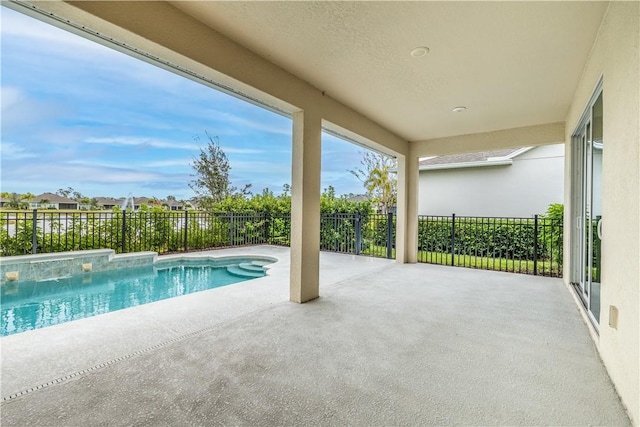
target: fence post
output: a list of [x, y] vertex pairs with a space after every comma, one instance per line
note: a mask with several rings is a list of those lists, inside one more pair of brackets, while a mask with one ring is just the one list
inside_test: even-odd
[[359, 212], [357, 212], [355, 218], [355, 253], [356, 255], [360, 255], [361, 251], [362, 235], [361, 224], [361, 216]]
[[387, 212], [387, 237], [386, 241], [387, 251], [387, 258], [390, 259], [392, 258], [392, 250], [393, 228], [393, 213], [389, 212], [388, 214]]
[[263, 224], [264, 235], [263, 236], [264, 243], [269, 244], [270, 244], [270, 237], [271, 233], [270, 227], [271, 229], [272, 218], [271, 213], [267, 214], [265, 211], [263, 214], [264, 221]]
[[126, 210], [123, 210], [122, 227], [122, 234], [121, 251], [122, 253], [126, 253]]
[[[334, 212], [333, 217], [333, 231], [335, 232], [338, 228], [338, 214]], [[334, 251], [337, 252], [339, 247], [338, 237], [337, 233], [335, 233], [333, 241], [334, 245]]]
[[455, 255], [455, 213], [453, 213], [452, 216], [451, 238], [451, 261], [450, 265], [453, 266], [455, 265], [454, 261]]
[[537, 213], [534, 217], [534, 259], [533, 274], [537, 276], [537, 272], [538, 250], [538, 217]]
[[187, 251], [188, 249], [188, 211], [189, 210], [185, 209], [184, 226], [184, 251]]
[[33, 209], [32, 216], [32, 254], [36, 254], [37, 252], [37, 209]]
[[234, 220], [234, 216], [233, 212], [230, 212], [230, 225], [229, 232], [230, 242], [230, 246], [233, 246], [233, 238]]

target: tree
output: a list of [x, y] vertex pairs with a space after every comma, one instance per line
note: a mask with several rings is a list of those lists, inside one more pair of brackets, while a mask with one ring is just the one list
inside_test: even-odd
[[84, 196], [81, 195], [81, 197], [75, 199], [79, 204], [90, 207], [91, 203], [91, 198]]
[[[205, 131], [209, 141], [205, 148], [201, 148], [199, 156], [192, 161], [191, 165], [196, 173], [192, 176], [195, 178], [189, 185], [196, 193], [201, 204], [208, 205], [222, 201], [230, 194], [230, 188], [229, 173], [230, 167], [228, 159], [222, 148], [220, 146], [218, 137], [212, 137]], [[199, 142], [199, 136], [195, 139]]]
[[348, 171], [362, 182], [369, 196], [382, 213], [388, 213], [395, 207], [397, 195], [397, 180], [393, 172], [396, 167], [396, 161], [392, 158], [384, 155], [368, 151], [362, 153], [361, 166]]
[[76, 191], [71, 187], [69, 187], [66, 189], [61, 188], [56, 191], [56, 194], [67, 198], [73, 193]]
[[28, 207], [28, 204], [24, 202], [23, 201], [22, 195], [19, 194], [14, 192], [13, 194], [12, 192], [9, 198], [9, 201], [4, 204], [9, 208], [20, 209], [24, 209]]

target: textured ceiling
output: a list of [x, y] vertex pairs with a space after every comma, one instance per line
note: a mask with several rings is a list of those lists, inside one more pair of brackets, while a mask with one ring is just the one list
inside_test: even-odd
[[[248, 2], [171, 2], [174, 6], [386, 127], [403, 138], [412, 141], [546, 123], [564, 121], [575, 89], [608, 3], [596, 2]], [[421, 58], [412, 57], [409, 51], [418, 46], [429, 46], [430, 52]], [[468, 107], [464, 113], [452, 113], [452, 108], [461, 105]]]

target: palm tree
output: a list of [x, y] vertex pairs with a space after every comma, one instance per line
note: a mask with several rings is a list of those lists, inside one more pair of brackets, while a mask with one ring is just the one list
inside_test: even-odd
[[395, 180], [391, 178], [390, 165], [381, 165], [370, 170], [369, 174], [365, 180], [364, 185], [373, 201], [377, 203], [382, 213], [386, 214], [392, 210], [396, 203], [396, 188]]
[[386, 213], [391, 212], [396, 203], [396, 196], [397, 180], [393, 173], [396, 167], [395, 159], [378, 153], [367, 151], [362, 153], [361, 166], [348, 171], [362, 182], [372, 202], [376, 204], [382, 213]]

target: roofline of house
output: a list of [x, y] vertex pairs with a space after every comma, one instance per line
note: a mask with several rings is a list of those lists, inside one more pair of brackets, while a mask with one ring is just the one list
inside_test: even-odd
[[507, 156], [491, 157], [487, 158], [486, 162], [499, 161], [512, 159], [534, 148], [535, 147], [528, 146], [530, 147], [523, 147], [519, 149], [514, 151], [508, 155]]
[[513, 158], [514, 158], [534, 148], [535, 147], [522, 147], [506, 156], [490, 157], [485, 160], [469, 162], [447, 163], [428, 165], [422, 165], [419, 167], [419, 171], [431, 170], [454, 169], [477, 167], [502, 166], [507, 166], [513, 164]]
[[444, 164], [426, 165], [420, 166], [419, 171], [433, 170], [452, 169], [469, 168], [478, 167], [501, 166], [507, 166], [513, 164], [513, 159], [504, 159], [502, 160], [487, 160], [471, 162], [450, 163]]

